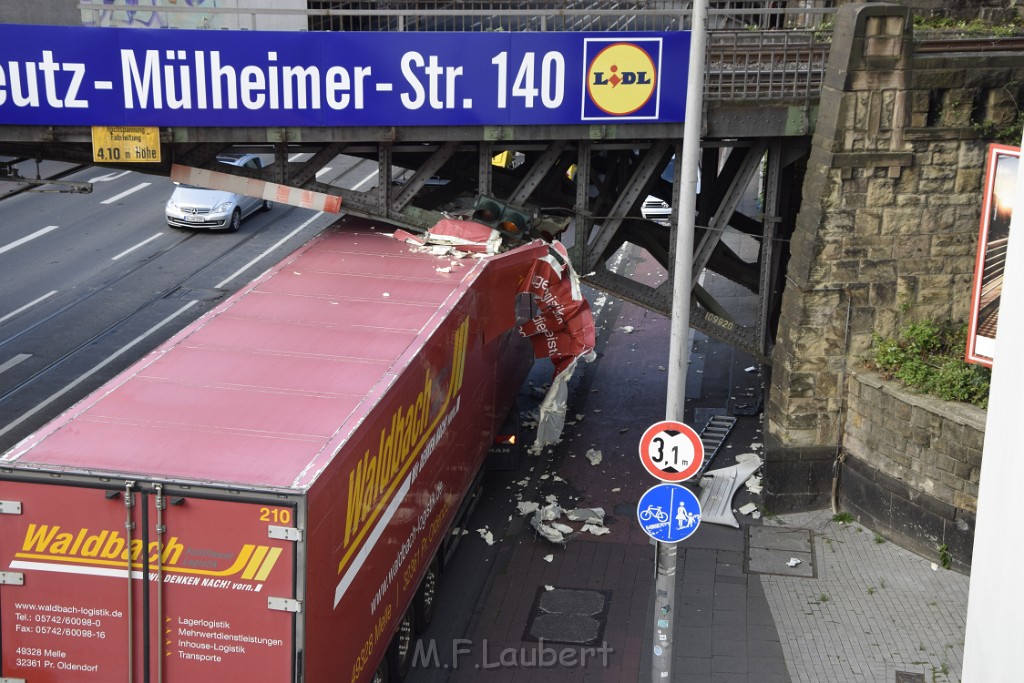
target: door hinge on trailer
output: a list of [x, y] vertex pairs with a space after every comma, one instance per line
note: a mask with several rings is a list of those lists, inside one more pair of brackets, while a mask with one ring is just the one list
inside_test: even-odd
[[22, 512], [22, 505], [20, 501], [0, 500], [0, 514], [20, 515]]
[[301, 612], [302, 605], [300, 600], [288, 598], [268, 597], [268, 608], [272, 610], [298, 613]]
[[24, 573], [4, 571], [0, 573], [0, 585], [24, 585]]
[[272, 525], [268, 527], [268, 537], [272, 539], [286, 540], [298, 542], [302, 541], [302, 531], [296, 527], [274, 526]]

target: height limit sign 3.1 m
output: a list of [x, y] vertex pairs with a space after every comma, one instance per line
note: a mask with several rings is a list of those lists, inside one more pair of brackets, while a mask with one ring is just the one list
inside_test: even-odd
[[639, 445], [639, 454], [646, 471], [663, 482], [676, 483], [690, 479], [700, 470], [704, 459], [704, 449], [700, 438], [694, 429], [683, 423], [667, 420], [653, 424], [644, 432]]

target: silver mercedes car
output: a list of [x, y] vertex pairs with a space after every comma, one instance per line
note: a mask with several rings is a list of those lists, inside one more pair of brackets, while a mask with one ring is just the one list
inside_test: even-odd
[[[270, 201], [226, 191], [202, 188], [179, 183], [166, 203], [165, 211], [167, 223], [170, 227], [208, 229], [225, 229], [231, 232], [239, 230], [242, 219], [257, 211], [268, 211], [272, 205]], [[218, 161], [227, 164], [257, 170], [263, 167], [262, 159], [256, 154], [222, 154], [217, 157]]]

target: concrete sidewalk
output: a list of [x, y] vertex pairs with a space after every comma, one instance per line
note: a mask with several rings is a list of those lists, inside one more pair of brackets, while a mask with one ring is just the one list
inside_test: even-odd
[[837, 523], [829, 510], [780, 516], [766, 521], [766, 528], [806, 531], [813, 541], [814, 577], [797, 578], [776, 574], [762, 574], [760, 578], [777, 627], [792, 681], [814, 683], [821, 681], [872, 682], [959, 681], [962, 664], [969, 577], [941, 568], [858, 525]]

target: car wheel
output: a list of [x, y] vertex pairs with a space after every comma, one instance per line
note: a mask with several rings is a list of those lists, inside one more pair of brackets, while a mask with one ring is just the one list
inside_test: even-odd
[[411, 666], [415, 639], [415, 607], [411, 605], [399, 621], [398, 628], [387, 651], [387, 668], [389, 677], [400, 681], [408, 672]]
[[228, 225], [228, 232], [236, 232], [240, 229], [241, 221], [241, 214], [240, 210], [236, 208], [233, 212]]
[[271, 201], [267, 200], [264, 200], [261, 206], [260, 210], [266, 212], [266, 211], [270, 211], [273, 205]]
[[436, 558], [431, 563], [421, 582], [414, 599], [416, 615], [416, 631], [421, 634], [429, 625], [434, 615], [440, 575], [438, 562]]

